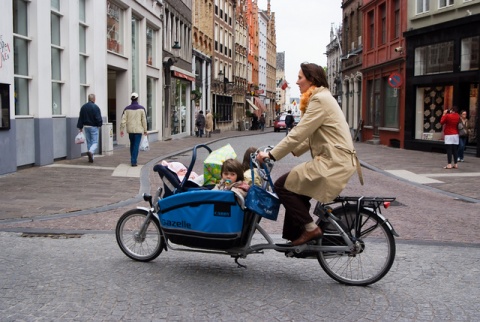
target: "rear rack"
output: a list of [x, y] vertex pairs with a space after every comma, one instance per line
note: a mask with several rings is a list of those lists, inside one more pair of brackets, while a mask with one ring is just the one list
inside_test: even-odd
[[354, 202], [361, 205], [366, 207], [371, 206], [377, 207], [380, 204], [384, 202], [392, 202], [397, 198], [395, 197], [373, 197], [357, 196], [359, 197], [353, 196], [337, 196], [332, 203], [336, 203], [341, 202], [343, 203], [348, 202]]

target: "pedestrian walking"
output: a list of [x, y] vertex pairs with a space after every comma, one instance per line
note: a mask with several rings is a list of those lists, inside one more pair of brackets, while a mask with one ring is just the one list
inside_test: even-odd
[[261, 131], [264, 131], [265, 125], [265, 117], [263, 113], [262, 113], [259, 120], [259, 123]]
[[95, 94], [88, 94], [88, 102], [83, 105], [80, 110], [77, 126], [80, 132], [84, 132], [84, 134], [87, 144], [87, 150], [88, 162], [93, 163], [94, 161], [94, 155], [98, 147], [99, 128], [101, 127], [103, 122], [102, 120], [100, 108], [95, 104], [96, 99]]
[[[456, 106], [451, 107], [444, 110], [440, 123], [444, 126], [444, 142], [446, 147], [448, 164], [443, 169], [458, 169], [457, 160], [458, 159], [457, 155], [459, 140], [458, 124], [460, 120], [460, 118], [457, 112], [458, 111]], [[452, 154], [453, 156], [453, 167], [452, 164]]]
[[463, 131], [459, 131], [459, 144], [458, 149], [457, 162], [464, 162], [464, 153], [468, 140], [469, 132], [469, 128], [467, 116], [467, 112], [463, 109], [460, 114], [459, 129], [463, 127]]
[[258, 116], [255, 114], [253, 114], [252, 117], [252, 125], [251, 130], [258, 130], [259, 125], [258, 124]]
[[293, 115], [291, 114], [292, 112], [293, 111], [289, 110], [287, 115], [285, 119], [286, 131], [286, 135], [288, 135], [288, 134], [293, 127], [295, 121]]
[[206, 120], [205, 129], [205, 133], [206, 137], [211, 137], [211, 134], [213, 130], [213, 115], [208, 109], [206, 112], [206, 117], [205, 115]]
[[147, 135], [147, 129], [146, 112], [145, 108], [138, 103], [138, 99], [139, 95], [136, 93], [131, 93], [131, 104], [125, 108], [122, 115], [122, 119], [120, 127], [120, 134], [123, 138], [125, 129], [129, 135], [130, 145], [131, 166], [133, 167], [137, 166], [137, 161], [139, 150], [140, 144], [142, 139], [142, 135]]
[[198, 114], [195, 123], [195, 127], [196, 125], [198, 133], [197, 137], [203, 137], [205, 126], [206, 121], [205, 120], [205, 116], [203, 115], [203, 111], [201, 110]]

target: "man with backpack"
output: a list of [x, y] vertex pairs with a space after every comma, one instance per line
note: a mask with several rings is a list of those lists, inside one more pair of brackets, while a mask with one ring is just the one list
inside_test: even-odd
[[286, 135], [288, 135], [289, 131], [293, 128], [294, 124], [294, 118], [291, 114], [292, 112], [293, 111], [289, 110], [287, 115], [285, 119], [286, 131]]

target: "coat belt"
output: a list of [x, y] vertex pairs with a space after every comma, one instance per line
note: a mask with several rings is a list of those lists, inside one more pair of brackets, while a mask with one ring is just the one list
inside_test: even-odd
[[357, 172], [361, 185], [364, 185], [363, 174], [361, 168], [360, 162], [359, 161], [355, 150], [351, 150], [340, 145], [335, 145], [335, 148], [337, 148], [345, 152], [346, 153], [351, 155], [352, 165], [357, 167], [356, 168]]

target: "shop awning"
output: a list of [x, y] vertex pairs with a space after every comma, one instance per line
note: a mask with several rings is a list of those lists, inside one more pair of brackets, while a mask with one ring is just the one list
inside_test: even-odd
[[265, 105], [259, 98], [255, 97], [254, 100], [255, 105], [261, 109], [262, 111], [266, 111], [266, 107]]
[[254, 110], [258, 110], [259, 109], [250, 99], [246, 99], [246, 100], [249, 104]]
[[170, 69], [175, 77], [182, 78], [188, 80], [192, 82], [195, 82], [195, 75], [192, 73], [182, 69], [175, 66], [171, 66]]

